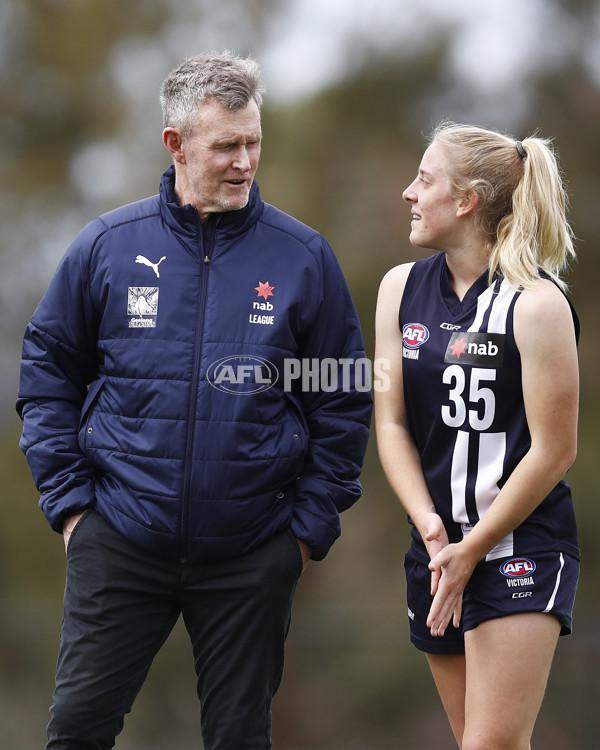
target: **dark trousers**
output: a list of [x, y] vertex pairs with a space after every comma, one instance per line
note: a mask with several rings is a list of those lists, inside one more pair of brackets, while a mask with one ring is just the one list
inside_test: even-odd
[[49, 725], [47, 750], [109, 750], [113, 746], [154, 659], [181, 614], [192, 644], [201, 710], [201, 726], [205, 750], [265, 750], [271, 747], [271, 700], [279, 685], [283, 669], [284, 643], [288, 631], [294, 590], [303, 566], [298, 541], [286, 530], [243, 557], [192, 566], [168, 561], [140, 550], [109, 526], [97, 512], [89, 511], [77, 525], [69, 543], [64, 612], [51, 721]]

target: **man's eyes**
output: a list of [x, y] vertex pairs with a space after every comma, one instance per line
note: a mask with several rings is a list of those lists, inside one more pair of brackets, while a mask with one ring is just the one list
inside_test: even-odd
[[214, 146], [215, 150], [232, 150], [243, 146], [250, 147], [255, 147], [260, 145], [261, 141], [258, 139], [256, 140], [248, 141], [244, 144], [238, 143], [234, 143], [222, 144]]

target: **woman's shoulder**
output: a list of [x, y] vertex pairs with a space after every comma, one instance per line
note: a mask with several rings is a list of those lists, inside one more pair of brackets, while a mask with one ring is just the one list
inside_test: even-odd
[[445, 262], [445, 255], [440, 252], [426, 258], [398, 265], [389, 270], [382, 279], [379, 291], [379, 301], [391, 300], [392, 305], [403, 298], [405, 292], [408, 288], [412, 290], [421, 283], [427, 283], [427, 279], [434, 279], [438, 277], [440, 264]]
[[387, 271], [381, 282], [381, 288], [384, 289], [395, 289], [393, 290], [403, 289], [410, 272], [415, 264], [414, 262], [408, 262], [396, 266]]
[[540, 318], [545, 316], [549, 313], [567, 313], [570, 308], [569, 303], [563, 291], [552, 280], [545, 278], [537, 278], [532, 285], [522, 290], [517, 301], [516, 306], [519, 310], [522, 317], [527, 317]]
[[575, 318], [573, 309], [563, 291], [551, 279], [539, 278], [532, 285], [521, 292], [515, 304], [515, 334], [517, 338], [528, 337], [551, 336], [558, 341], [562, 335], [572, 332]]
[[380, 340], [385, 332], [395, 340], [398, 330], [398, 315], [407, 280], [414, 263], [406, 263], [394, 267], [387, 272], [381, 282], [377, 299], [376, 318], [376, 329]]

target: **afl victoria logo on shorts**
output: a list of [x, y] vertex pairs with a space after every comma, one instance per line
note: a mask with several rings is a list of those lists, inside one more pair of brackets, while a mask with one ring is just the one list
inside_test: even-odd
[[527, 558], [513, 558], [504, 562], [499, 569], [503, 575], [509, 578], [516, 578], [525, 576], [529, 576], [535, 571], [536, 567], [535, 563], [531, 560]]

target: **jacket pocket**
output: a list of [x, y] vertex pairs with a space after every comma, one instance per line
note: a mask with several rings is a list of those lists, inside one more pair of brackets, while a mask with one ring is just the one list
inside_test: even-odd
[[308, 437], [308, 428], [305, 417], [300, 407], [292, 396], [288, 393], [284, 392], [284, 397], [287, 407], [287, 411], [296, 426], [298, 431], [305, 441]]
[[93, 433], [93, 427], [91, 418], [94, 408], [98, 401], [106, 381], [106, 376], [101, 376], [89, 386], [88, 392], [83, 404], [81, 412], [78, 437], [81, 448], [84, 449], [88, 441], [88, 437]]

